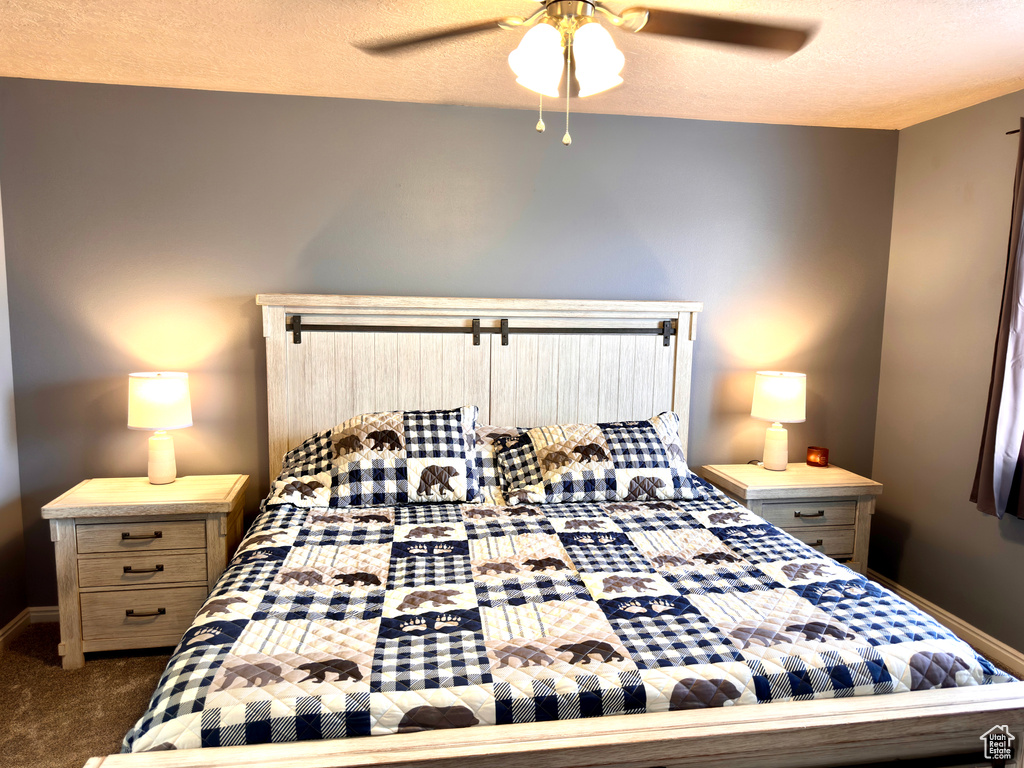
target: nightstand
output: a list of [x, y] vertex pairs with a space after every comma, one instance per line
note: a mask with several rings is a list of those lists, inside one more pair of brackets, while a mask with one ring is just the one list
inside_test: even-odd
[[744, 464], [703, 466], [697, 473], [754, 513], [806, 543], [861, 573], [866, 572], [869, 544], [871, 516], [874, 512], [875, 497], [882, 492], [882, 484], [834, 466], [814, 467], [801, 463], [790, 463], [785, 471], [767, 470], [758, 465]]
[[151, 485], [146, 478], [103, 478], [84, 481], [42, 508], [42, 518], [50, 520], [51, 538], [55, 545], [61, 631], [60, 653], [65, 670], [84, 666], [84, 652], [169, 646], [177, 644], [221, 574], [241, 538], [244, 491], [250, 479], [245, 475], [184, 476], [167, 485]]

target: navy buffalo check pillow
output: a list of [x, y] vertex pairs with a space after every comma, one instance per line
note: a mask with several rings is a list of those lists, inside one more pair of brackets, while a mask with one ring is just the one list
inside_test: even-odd
[[313, 436], [285, 456], [281, 477], [275, 482], [268, 504], [286, 502], [304, 506], [388, 506], [397, 504], [443, 502], [473, 502], [481, 500], [476, 471], [476, 405], [457, 409], [432, 411], [395, 411], [360, 415]]
[[522, 428], [514, 428], [485, 425], [478, 425], [476, 430], [475, 473], [483, 504], [502, 506], [506, 505], [505, 496], [505, 479], [497, 460], [497, 453], [503, 446], [505, 441], [515, 438], [526, 430]]
[[515, 440], [505, 440], [505, 447], [496, 452], [498, 464], [504, 474], [508, 504], [613, 501], [635, 501], [702, 498], [702, 492], [687, 467], [678, 436], [679, 417], [675, 413], [667, 412], [644, 421], [549, 426], [530, 429]]

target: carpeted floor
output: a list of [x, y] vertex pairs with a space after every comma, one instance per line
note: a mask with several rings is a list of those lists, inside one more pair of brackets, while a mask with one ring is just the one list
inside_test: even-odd
[[139, 650], [87, 655], [84, 669], [63, 671], [57, 651], [59, 624], [32, 624], [6, 651], [0, 652], [0, 766], [24, 768], [81, 768], [89, 757], [118, 752], [122, 738], [144, 711], [168, 660], [169, 649]]

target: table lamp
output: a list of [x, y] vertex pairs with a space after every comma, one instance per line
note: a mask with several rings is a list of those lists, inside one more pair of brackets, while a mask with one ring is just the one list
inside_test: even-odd
[[155, 430], [155, 434], [149, 438], [148, 480], [152, 484], [166, 484], [174, 482], [176, 475], [173, 439], [165, 431], [192, 426], [192, 420], [187, 373], [167, 372], [130, 373], [129, 382], [128, 429]]
[[763, 458], [763, 468], [771, 470], [786, 470], [788, 461], [788, 434], [782, 423], [804, 422], [805, 418], [806, 386], [806, 375], [802, 373], [767, 371], [756, 372], [751, 413], [752, 417], [772, 422], [766, 431]]

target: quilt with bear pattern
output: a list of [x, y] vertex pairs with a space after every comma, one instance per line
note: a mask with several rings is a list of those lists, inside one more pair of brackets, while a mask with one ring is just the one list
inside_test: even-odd
[[388, 507], [330, 507], [324, 495], [297, 490], [291, 501], [268, 502], [172, 657], [146, 712], [124, 740], [125, 752], [390, 734], [422, 730], [876, 694], [1011, 681], [948, 630], [900, 598], [758, 518], [703, 483], [704, 500], [497, 506], [478, 504], [417, 504]]

